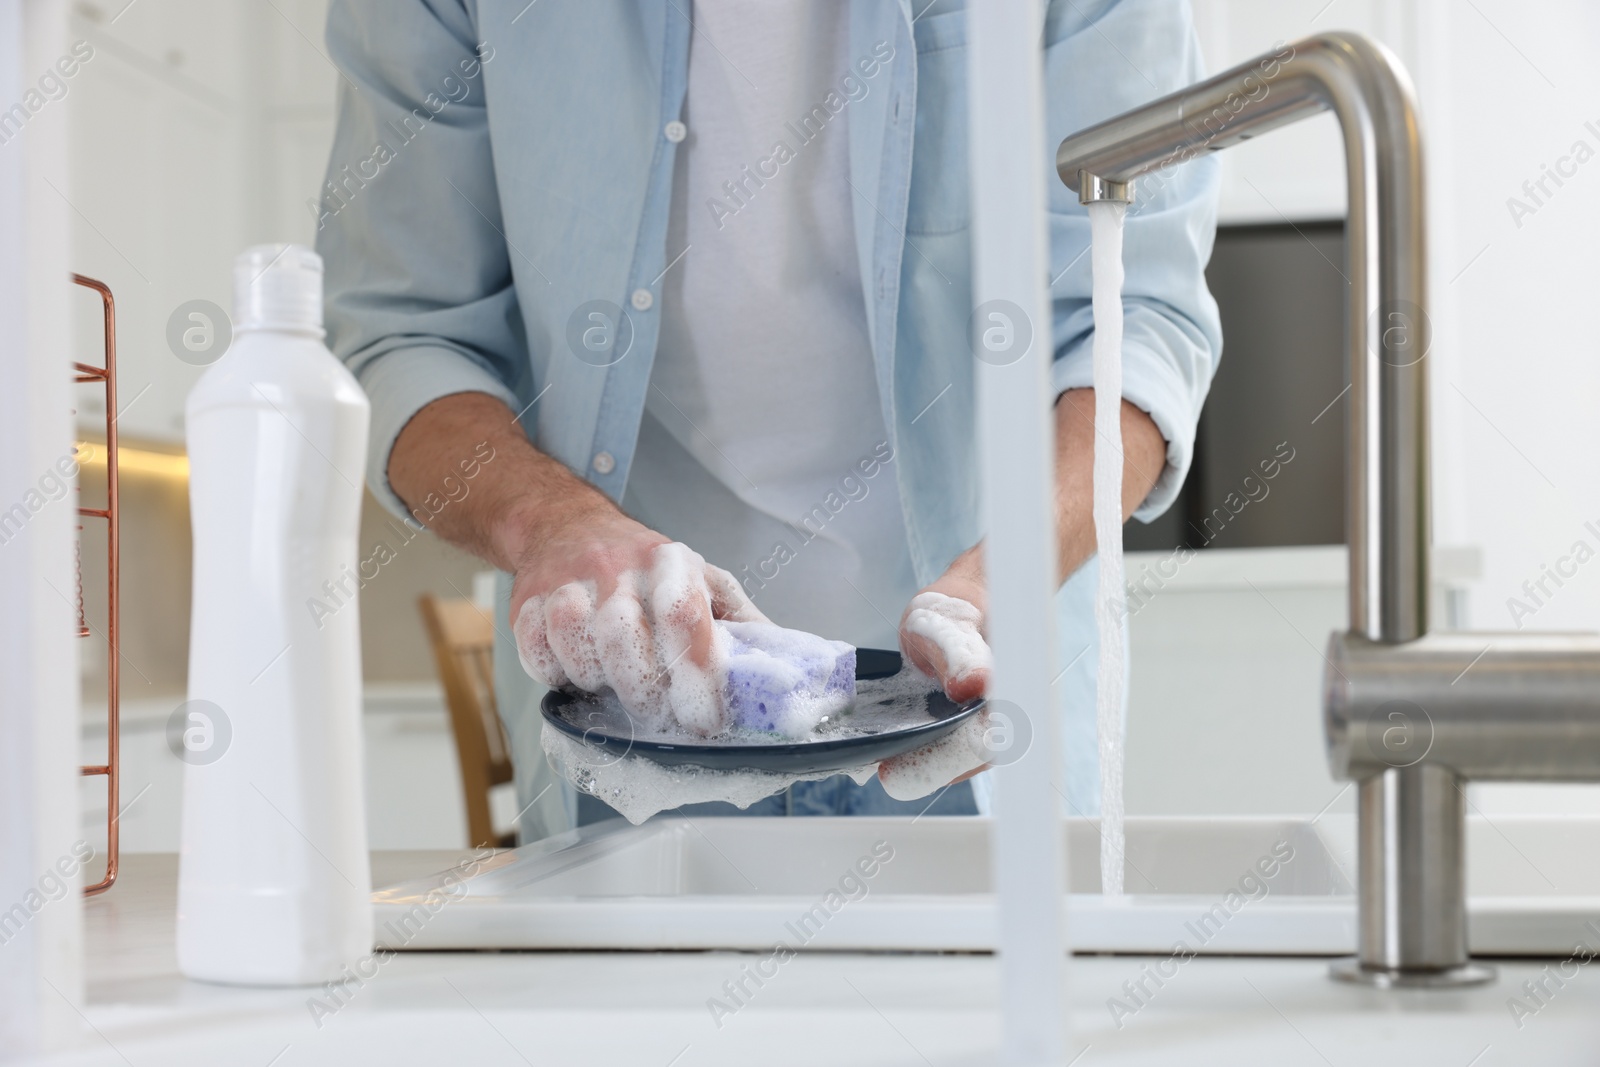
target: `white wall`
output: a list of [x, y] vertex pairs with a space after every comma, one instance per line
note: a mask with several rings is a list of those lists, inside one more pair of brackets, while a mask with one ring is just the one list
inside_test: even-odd
[[[1600, 520], [1600, 470], [1596, 469], [1593, 426], [1600, 408], [1600, 343], [1592, 320], [1600, 274], [1595, 235], [1600, 232], [1600, 157], [1578, 167], [1533, 213], [1515, 222], [1506, 202], [1514, 196], [1532, 205], [1521, 188], [1581, 142], [1600, 156], [1600, 71], [1592, 52], [1600, 36], [1600, 7], [1582, 0], [1551, 0], [1538, 4], [1475, 0], [1483, 16], [1449, 3], [1430, 4], [1430, 18], [1440, 39], [1439, 95], [1448, 104], [1436, 113], [1435, 183], [1442, 191], [1435, 234], [1438, 317], [1449, 326], [1447, 355], [1435, 368], [1435, 408], [1439, 422], [1435, 464], [1441, 483], [1436, 513], [1440, 537], [1471, 538], [1484, 547], [1485, 575], [1472, 604], [1471, 623], [1480, 628], [1515, 628], [1506, 601], [1581, 538], [1600, 551], [1600, 537], [1583, 529], [1586, 521]], [[1547, 582], [1548, 596], [1522, 624], [1531, 629], [1600, 629], [1600, 565], [1585, 566], [1561, 589]]]
[[[1435, 400], [1436, 537], [1472, 540], [1484, 549], [1484, 575], [1470, 602], [1470, 624], [1481, 629], [1595, 630], [1600, 627], [1600, 565], [1563, 562], [1578, 541], [1600, 552], [1600, 536], [1583, 525], [1600, 519], [1600, 483], [1591, 431], [1600, 404], [1600, 351], [1591, 316], [1600, 279], [1594, 236], [1600, 229], [1600, 159], [1589, 159], [1558, 187], [1548, 179], [1537, 203], [1522, 190], [1581, 142], [1600, 155], [1600, 75], [1591, 50], [1600, 36], [1600, 7], [1582, 0], [1547, 0], [1540, 4], [1475, 0], [1479, 12], [1442, 0], [1431, 0], [1425, 9], [1439, 61], [1428, 82], [1433, 90], [1435, 297], [1436, 337]], [[1490, 811], [1568, 811], [1600, 811], [1600, 786], [1491, 785], [1476, 787], [1477, 805]], [[1548, 578], [1536, 601], [1521, 588], [1558, 564], [1576, 575], [1558, 586]], [[1514, 197], [1536, 210], [1515, 220], [1507, 202]], [[1508, 601], [1515, 596], [1525, 608], [1514, 616]]]

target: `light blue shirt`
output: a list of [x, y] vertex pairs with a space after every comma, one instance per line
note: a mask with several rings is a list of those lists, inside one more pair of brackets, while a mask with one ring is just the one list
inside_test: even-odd
[[[678, 121], [685, 100], [692, 0], [334, 0], [326, 40], [341, 75], [338, 128], [323, 197], [311, 205], [326, 266], [326, 318], [331, 348], [348, 363], [373, 402], [369, 486], [388, 508], [406, 514], [385, 477], [391, 445], [411, 416], [434, 399], [467, 390], [494, 394], [518, 413], [537, 446], [620, 501], [630, 472], [657, 344]], [[849, 106], [849, 165], [856, 247], [874, 363], [916, 579], [925, 584], [980, 538], [976, 451], [967, 126], [966, 12], [954, 0], [851, 0], [848, 55], [880, 66]], [[1191, 461], [1195, 425], [1220, 353], [1220, 323], [1203, 277], [1215, 227], [1216, 163], [1203, 157], [1138, 191], [1125, 230], [1124, 397], [1149, 413], [1168, 443], [1165, 470], [1136, 515], [1148, 521], [1171, 504]], [[1043, 29], [1048, 143], [1199, 79], [1202, 62], [1186, 0], [1052, 0]], [[1089, 229], [1085, 209], [1052, 172], [1048, 177], [1054, 386], [1059, 390], [1092, 385]], [[1092, 566], [1074, 577], [1062, 595], [1063, 660], [1087, 680], [1092, 737]], [[626, 352], [595, 351], [582, 340], [593, 310], [625, 309]], [[1069, 792], [1091, 807], [1095, 792], [1069, 722]]]

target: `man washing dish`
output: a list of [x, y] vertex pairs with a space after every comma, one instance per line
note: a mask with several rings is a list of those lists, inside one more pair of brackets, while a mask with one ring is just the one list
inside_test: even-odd
[[[983, 693], [982, 620], [986, 601], [975, 448], [964, 11], [958, 3], [893, 0], [334, 0], [327, 45], [342, 74], [339, 126], [319, 215], [318, 249], [326, 261], [328, 337], [373, 400], [370, 487], [389, 508], [406, 517], [484, 442], [494, 449], [466, 497], [432, 517], [428, 528], [503, 570], [495, 669], [499, 703], [516, 754], [524, 839], [559, 831], [594, 813], [552, 776], [539, 747], [538, 683], [598, 682], [645, 701], [690, 685], [715, 657], [713, 620], [764, 620], [869, 647], [899, 648], [959, 702]], [[1190, 464], [1195, 424], [1220, 351], [1219, 318], [1202, 278], [1215, 226], [1216, 165], [1204, 158], [1178, 167], [1127, 219], [1123, 406], [1124, 513], [1149, 520], [1169, 506]], [[1059, 576], [1060, 694], [1069, 804], [1095, 813], [1091, 319], [1087, 216], [1054, 175], [1048, 183]], [[1189, 7], [1180, 0], [1065, 0], [1048, 5], [1042, 32], [1049, 142], [1201, 77]], [[972, 813], [984, 799], [967, 781], [914, 805], [839, 777], [797, 786], [750, 809], [763, 814]], [[921, 625], [919, 609], [952, 625]]]

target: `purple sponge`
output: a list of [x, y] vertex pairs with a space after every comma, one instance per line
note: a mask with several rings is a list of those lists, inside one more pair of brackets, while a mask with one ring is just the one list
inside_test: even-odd
[[847, 643], [828, 640], [809, 633], [756, 622], [719, 622], [729, 635], [725, 700], [733, 726], [800, 739], [811, 734], [823, 718], [847, 708], [855, 696], [856, 649]]

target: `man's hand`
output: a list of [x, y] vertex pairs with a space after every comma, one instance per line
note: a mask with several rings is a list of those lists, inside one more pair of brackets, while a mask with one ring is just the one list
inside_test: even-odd
[[[957, 703], [978, 698], [987, 688], [990, 670], [986, 637], [987, 586], [980, 543], [959, 556], [944, 574], [914, 597], [900, 621], [901, 649], [916, 667], [940, 682], [948, 696]], [[1056, 404], [1056, 518], [1058, 582], [1073, 574], [1095, 551], [1092, 485], [1094, 437], [1094, 390], [1080, 389], [1064, 392]], [[1121, 406], [1122, 447], [1124, 456], [1123, 511], [1125, 520], [1142, 503], [1164, 468], [1166, 443], [1148, 414], [1125, 400]]]
[[921, 591], [907, 606], [900, 623], [900, 642], [903, 653], [922, 673], [939, 680], [947, 696], [958, 704], [979, 698], [987, 689], [992, 663], [983, 627], [987, 604], [981, 544], [963, 553], [941, 577]]
[[766, 621], [729, 573], [708, 564], [697, 554], [613, 510], [586, 514], [531, 549], [516, 571], [510, 608], [522, 666], [536, 679], [551, 687], [570, 683], [592, 692], [610, 686], [626, 708], [648, 721], [673, 721], [706, 735], [723, 726], [722, 696], [713, 671], [713, 620]]
[[721, 699], [711, 683], [712, 620], [766, 621], [731, 575], [621, 513], [602, 493], [532, 445], [510, 410], [498, 399], [478, 392], [441, 397], [418, 412], [402, 431], [390, 453], [389, 484], [412, 507], [456, 478], [458, 459], [488, 445], [493, 460], [481, 463], [470, 490], [428, 519], [430, 530], [514, 575], [511, 620], [524, 667], [535, 678], [551, 686], [570, 683], [592, 691], [610, 685], [628, 709], [648, 720], [671, 714], [688, 727], [710, 733], [721, 726]]

